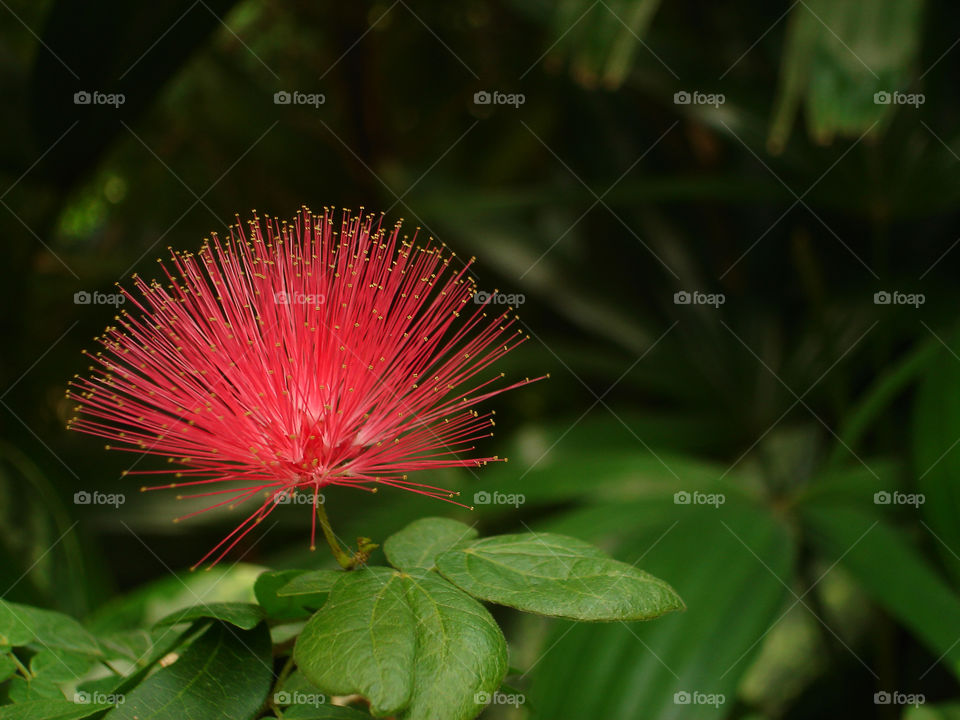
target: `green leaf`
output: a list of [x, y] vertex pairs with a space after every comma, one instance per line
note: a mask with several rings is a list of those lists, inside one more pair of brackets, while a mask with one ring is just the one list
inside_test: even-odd
[[273, 676], [270, 637], [266, 625], [262, 624], [251, 630], [240, 630], [221, 622], [215, 623], [191, 644], [173, 664], [156, 672], [125, 696], [125, 702], [106, 716], [107, 720], [248, 720], [257, 714], [268, 694]]
[[312, 707], [300, 705], [285, 710], [283, 716], [284, 720], [357, 720], [370, 719], [370, 715], [351, 708], [335, 706]]
[[840, 425], [838, 432], [838, 441], [834, 446], [828, 461], [829, 465], [836, 466], [846, 462], [849, 458], [851, 451], [858, 451], [861, 440], [867, 431], [888, 412], [891, 405], [916, 379], [922, 373], [926, 373], [933, 358], [943, 347], [932, 337], [920, 343], [902, 358], [882, 371], [870, 387], [857, 402], [854, 408], [847, 413]]
[[257, 626], [264, 618], [264, 611], [257, 605], [245, 603], [209, 603], [211, 604], [198, 605], [182, 609], [167, 616], [154, 625], [160, 627], [190, 622], [197, 620], [210, 618], [225, 622], [245, 630], [249, 630]]
[[[601, 7], [586, 0], [568, 0], [548, 6], [555, 7], [552, 32], [555, 37], [563, 38], [569, 34], [564, 43], [557, 43], [556, 54], [569, 54], [572, 74], [581, 83], [589, 88], [601, 83], [608, 88], [618, 88], [631, 70], [635, 55], [660, 4], [660, 0], [610, 0]], [[663, 67], [649, 53], [644, 59], [645, 64], [655, 64], [658, 70]]]
[[0, 720], [81, 720], [114, 706], [103, 704], [76, 704], [64, 699], [45, 699], [31, 701], [14, 705], [0, 706]]
[[0, 683], [7, 679], [17, 671], [17, 665], [13, 658], [10, 654], [0, 655]]
[[317, 570], [304, 573], [290, 580], [277, 591], [277, 595], [281, 598], [295, 598], [298, 602], [321, 606], [335, 584], [344, 576], [344, 570]]
[[904, 720], [960, 720], [960, 703], [946, 703], [935, 705], [924, 705], [917, 707], [907, 707], [903, 716]]
[[[88, 697], [84, 700], [91, 700], [96, 693], [118, 696], [123, 694], [119, 687], [127, 682], [127, 678], [121, 676], [112, 674], [107, 676], [85, 681], [77, 685], [74, 697], [74, 702], [79, 702], [81, 698], [77, 697], [82, 693], [87, 693]], [[107, 698], [101, 698], [103, 702], [107, 702]]]
[[955, 583], [960, 582], [960, 525], [956, 522], [960, 509], [960, 447], [956, 442], [960, 434], [960, 364], [952, 352], [938, 344], [939, 352], [928, 369], [918, 391], [913, 422], [913, 437], [915, 472], [918, 490], [924, 494], [925, 503], [918, 508], [935, 535], [934, 546], [941, 556]]
[[[143, 664], [151, 654], [156, 645], [170, 639], [172, 635], [167, 628], [160, 628], [147, 630], [133, 630], [106, 634], [98, 638], [105, 657], [109, 659], [123, 658], [138, 664]], [[168, 652], [174, 648], [167, 648]]]
[[416, 619], [416, 653], [413, 688], [410, 704], [400, 716], [405, 720], [432, 720], [437, 717], [446, 720], [468, 720], [477, 716], [485, 704], [477, 700], [478, 695], [489, 695], [498, 689], [507, 672], [507, 648], [502, 632], [488, 611], [476, 601], [432, 572], [418, 572], [407, 577], [407, 597]]
[[438, 569], [445, 577], [468, 593], [481, 599], [544, 615], [591, 621], [648, 620], [685, 607], [677, 593], [665, 582], [630, 565], [609, 558], [598, 548], [575, 538], [550, 533], [492, 536], [472, 543], [465, 548], [444, 553], [437, 558]]
[[496, 691], [506, 672], [506, 644], [498, 627], [484, 607], [433, 572], [420, 570], [410, 574], [376, 566], [341, 575], [326, 604], [309, 621], [298, 639], [294, 656], [301, 673], [317, 688], [331, 695], [358, 693], [369, 699], [373, 716], [398, 715], [406, 720], [430, 720], [438, 716], [448, 720], [464, 720], [475, 717], [483, 708], [475, 700], [476, 693]]
[[19, 676], [15, 676], [9, 681], [8, 694], [11, 701], [19, 703], [42, 699], [59, 699], [63, 697], [63, 693], [55, 682], [50, 679], [35, 677], [28, 680]]
[[295, 620], [305, 618], [312, 613], [299, 598], [292, 599], [278, 596], [278, 591], [295, 578], [306, 573], [306, 570], [293, 569], [289, 570], [262, 572], [255, 581], [254, 590], [257, 601], [269, 618], [279, 620]]
[[478, 533], [475, 529], [463, 523], [446, 518], [432, 517], [417, 520], [391, 536], [384, 542], [384, 551], [390, 563], [395, 567], [402, 570], [429, 569], [434, 568], [436, 556], [443, 552], [457, 548], [476, 538]]
[[65, 510], [63, 495], [39, 467], [13, 443], [0, 440], [0, 587], [10, 589], [2, 594], [9, 599], [34, 604], [55, 604], [59, 609], [80, 612], [87, 610], [90, 597], [89, 589], [101, 581], [87, 555], [89, 547], [83, 545], [77, 532], [72, 532], [75, 521], [74, 514]]
[[960, 646], [954, 642], [960, 635], [960, 602], [952, 590], [929, 565], [924, 557], [908, 543], [902, 535], [872, 514], [853, 508], [814, 505], [804, 508], [803, 516], [809, 527], [812, 540], [822, 549], [830, 560], [837, 559], [857, 580], [869, 595], [915, 634], [956, 676], [960, 677]]
[[278, 624], [271, 626], [271, 637], [273, 645], [285, 645], [291, 641], [295, 640], [302, 630], [306, 622], [305, 618], [294, 621], [283, 621]]
[[47, 648], [53, 648], [99, 656], [101, 652], [96, 640], [79, 622], [68, 616], [55, 612], [0, 600], [0, 645], [21, 646], [35, 643]]
[[[130, 632], [129, 637], [109, 637], [103, 645], [111, 658], [119, 650], [123, 653], [129, 653], [125, 658], [133, 661], [137, 669], [124, 677], [118, 682], [106, 684], [109, 692], [119, 692], [124, 693], [138, 685], [153, 669], [161, 659], [204, 632], [203, 623], [195, 623], [181, 631], [173, 631], [169, 628], [151, 630], [144, 642]], [[105, 688], [94, 685], [90, 690], [104, 690]], [[130, 644], [126, 647], [122, 646], [125, 641]], [[87, 690], [85, 682], [81, 687]]]
[[[773, 150], [780, 151], [786, 143], [801, 99], [805, 99], [809, 131], [815, 141], [828, 144], [836, 134], [856, 137], [877, 122], [888, 119], [896, 107], [892, 104], [877, 104], [873, 94], [880, 92], [909, 91], [906, 85], [910, 68], [917, 55], [922, 21], [922, 4], [916, 0], [849, 0], [842, 2], [827, 0], [808, 0], [793, 7], [789, 23], [786, 48], [783, 54], [780, 85], [768, 142]], [[902, 112], [916, 111], [908, 105]]]
[[310, 682], [325, 692], [334, 695], [360, 694], [369, 699], [373, 716], [393, 715], [408, 704], [412, 690], [411, 669], [415, 651], [414, 616], [406, 600], [404, 581], [400, 574], [388, 568], [369, 567], [344, 574], [332, 589], [326, 603], [308, 622], [297, 641], [294, 654], [297, 665]]
[[30, 670], [36, 676], [56, 683], [74, 681], [83, 677], [93, 666], [96, 662], [95, 658], [88, 655], [69, 652], [57, 649], [50, 649], [44, 648], [31, 658]]
[[[615, 540], [618, 554], [633, 561], [642, 557], [644, 566], [656, 574], [675, 573], [675, 586], [689, 606], [685, 613], [673, 613], [654, 622], [637, 624], [548, 622], [553, 632], [543, 633], [544, 623], [537, 618], [523, 618], [537, 644], [531, 657], [540, 658], [529, 674], [528, 707], [536, 707], [536, 717], [593, 720], [600, 718], [721, 718], [730, 716], [732, 699], [767, 630], [783, 611], [786, 590], [781, 580], [789, 582], [793, 556], [790, 530], [766, 509], [731, 497], [718, 510], [708, 506], [674, 505], [672, 498], [585, 508], [550, 521], [543, 529], [574, 534], [605, 544]], [[717, 709], [702, 705], [689, 711], [673, 703], [674, 693], [682, 690], [724, 694], [728, 702]]]
[[199, 603], [254, 602], [253, 586], [257, 577], [264, 572], [262, 567], [244, 563], [239, 563], [228, 567], [219, 565], [202, 572], [184, 572], [151, 582], [119, 597], [113, 598], [95, 611], [87, 620], [87, 625], [98, 637], [110, 633], [138, 630], [152, 625], [175, 611], [194, 606]]
[[870, 457], [869, 467], [862, 464], [847, 464], [843, 467], [818, 473], [810, 483], [798, 489], [794, 495], [794, 501], [798, 504], [861, 504], [865, 501], [871, 502], [878, 491], [892, 492], [897, 490], [899, 480], [903, 477], [904, 468], [892, 462]]
[[36, 617], [27, 612], [30, 608], [6, 602], [0, 599], [0, 646], [21, 646], [25, 645], [37, 639], [33, 627], [27, 622]]

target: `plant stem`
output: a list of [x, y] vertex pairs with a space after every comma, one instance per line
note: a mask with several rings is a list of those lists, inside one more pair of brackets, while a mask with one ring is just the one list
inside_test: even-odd
[[292, 653], [288, 658], [281, 670], [274, 685], [268, 701], [268, 706], [278, 718], [283, 718], [283, 710], [276, 705], [275, 700], [277, 694], [281, 689], [293, 669], [294, 661]]
[[14, 652], [11, 651], [9, 654], [16, 666], [19, 671], [28, 682], [32, 680], [33, 676], [31, 672], [24, 666]]
[[101, 661], [102, 664], [119, 677], [123, 677], [123, 673], [113, 666], [109, 660], [103, 659]]
[[315, 503], [318, 520], [324, 536], [335, 558], [342, 568], [346, 570], [351, 570], [366, 562], [370, 554], [378, 545], [374, 544], [369, 538], [358, 538], [358, 549], [356, 553], [351, 553], [341, 545], [332, 529], [323, 503]]
[[351, 569], [353, 562], [353, 556], [341, 546], [331, 526], [323, 503], [315, 503], [318, 520], [324, 536], [337, 562], [345, 569]]
[[293, 655], [291, 654], [284, 665], [279, 674], [275, 686], [276, 690], [279, 691], [289, 675], [293, 668], [294, 660]]

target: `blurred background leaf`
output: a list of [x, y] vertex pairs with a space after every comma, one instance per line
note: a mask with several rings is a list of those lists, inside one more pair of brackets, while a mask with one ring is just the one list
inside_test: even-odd
[[792, 6], [781, 71], [781, 83], [768, 143], [773, 151], [780, 151], [786, 143], [800, 102], [805, 99], [807, 125], [812, 139], [819, 143], [830, 143], [836, 135], [855, 137], [865, 133], [883, 120], [892, 117], [896, 105], [875, 102], [875, 93], [906, 92], [908, 79], [916, 61], [920, 42], [924, 3], [920, 0], [804, 0]]

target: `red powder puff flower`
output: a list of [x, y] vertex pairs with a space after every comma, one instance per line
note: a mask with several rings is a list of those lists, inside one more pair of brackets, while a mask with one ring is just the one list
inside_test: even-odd
[[442, 247], [401, 236], [399, 223], [387, 233], [380, 218], [343, 212], [338, 230], [331, 210], [316, 216], [304, 207], [291, 223], [267, 218], [265, 234], [255, 212], [245, 235], [239, 220], [224, 241], [213, 234], [197, 254], [173, 251], [167, 286], [133, 277], [142, 298], [123, 291], [133, 313], [124, 312], [98, 340], [104, 349], [94, 355], [90, 379], [75, 377], [67, 394], [79, 404], [70, 428], [109, 439], [109, 448], [163, 456], [183, 467], [176, 475], [187, 480], [148, 489], [194, 486], [221, 488], [187, 496], [217, 499], [206, 510], [266, 497], [253, 513], [199, 562], [218, 552], [214, 565], [283, 500], [298, 491], [308, 491], [316, 508], [311, 535], [312, 547], [318, 514], [327, 532], [326, 516], [317, 500], [323, 486], [340, 485], [373, 490], [382, 484], [449, 501], [450, 491], [409, 481], [405, 472], [434, 468], [480, 466], [499, 457], [466, 458], [476, 440], [491, 434], [492, 413], [473, 409], [489, 397], [531, 381], [496, 387], [502, 373], [486, 377], [490, 365], [525, 340], [509, 307], [494, 316], [473, 301], [477, 289], [467, 269]]

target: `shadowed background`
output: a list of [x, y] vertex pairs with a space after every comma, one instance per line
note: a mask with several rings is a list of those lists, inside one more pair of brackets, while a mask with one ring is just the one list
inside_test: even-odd
[[[304, 2], [10, 3], [0, 8], [0, 81], [6, 130], [0, 138], [0, 217], [6, 261], [0, 318], [0, 584], [4, 597], [86, 616], [119, 593], [186, 569], [236, 523], [230, 512], [214, 512], [175, 526], [169, 520], [185, 509], [166, 493], [142, 495], [122, 470], [163, 466], [157, 460], [104, 451], [102, 442], [63, 430], [71, 411], [63, 390], [116, 310], [75, 293], [111, 294], [135, 272], [154, 277], [168, 246], [187, 250], [252, 210], [287, 218], [302, 204], [380, 210], [472, 257], [480, 288], [519, 296], [521, 322], [532, 338], [499, 367], [512, 379], [551, 373], [551, 379], [495, 399], [498, 433], [482, 448], [511, 462], [474, 473], [442, 473], [430, 482], [460, 489], [474, 513], [387, 489], [374, 496], [339, 488], [326, 494], [337, 532], [380, 539], [425, 513], [451, 515], [492, 532], [550, 529], [591, 540], [675, 585], [690, 610], [649, 624], [579, 625], [521, 618], [500, 608], [524, 705], [489, 710], [487, 718], [679, 718], [956, 717], [960, 666], [960, 488], [960, 339], [956, 334], [960, 145], [956, 80], [960, 64], [957, 8], [914, 0], [811, 0], [715, 4], [688, 0], [328, 4]], [[282, 508], [224, 564], [242, 580], [255, 564], [276, 568], [329, 562], [307, 552], [309, 506]], [[920, 711], [874, 702], [879, 691], [925, 694]], [[78, 503], [82, 491], [124, 494], [119, 507]], [[696, 492], [724, 495], [723, 505], [696, 504]], [[719, 704], [695, 703], [694, 693], [724, 696]]]

